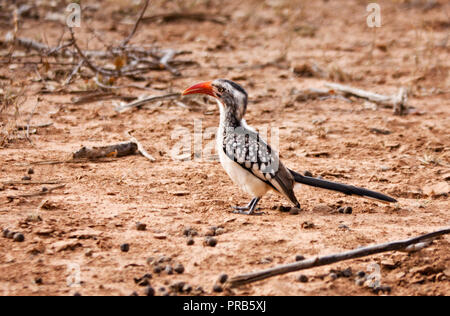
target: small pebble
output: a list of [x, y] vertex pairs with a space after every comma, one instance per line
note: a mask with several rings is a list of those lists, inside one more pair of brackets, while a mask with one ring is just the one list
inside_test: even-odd
[[179, 274], [183, 274], [185, 270], [184, 266], [181, 264], [179, 264], [175, 266], [174, 271]]
[[329, 276], [331, 280], [336, 280], [338, 277], [339, 276], [335, 273], [330, 273]]
[[139, 294], [135, 291], [131, 293], [130, 296], [135, 297], [139, 296]]
[[16, 232], [10, 231], [8, 231], [7, 235], [6, 233], [6, 238], [11, 239], [13, 239], [15, 234], [16, 234]]
[[311, 229], [315, 227], [315, 224], [314, 223], [305, 221], [305, 222], [302, 223], [301, 227], [304, 229]]
[[366, 272], [364, 271], [359, 271], [357, 274], [358, 277], [360, 278], [364, 278], [366, 276]]
[[153, 270], [153, 272], [158, 274], [162, 272], [162, 268], [159, 266], [155, 266]]
[[389, 294], [391, 291], [392, 290], [390, 286], [380, 286], [373, 288], [373, 290], [372, 291], [377, 294], [381, 293], [380, 292]]
[[295, 261], [301, 261], [305, 260], [305, 257], [302, 255], [298, 255], [295, 257]]
[[187, 241], [187, 245], [189, 246], [194, 245], [195, 242], [193, 238], [189, 238]]
[[308, 281], [308, 277], [305, 275], [301, 275], [298, 277], [298, 281], [303, 283], [307, 283]]
[[222, 284], [226, 283], [227, 279], [228, 281], [228, 275], [226, 274], [221, 274], [219, 277], [218, 281], [220, 281], [218, 282]]
[[280, 205], [278, 208], [279, 211], [282, 212], [290, 212], [291, 208], [290, 206], [284, 206]]
[[145, 295], [148, 296], [155, 296], [155, 291], [153, 287], [149, 286], [147, 286], [147, 288], [145, 290]]
[[173, 269], [171, 265], [167, 265], [165, 268], [165, 272], [169, 275], [172, 275], [173, 273]]
[[339, 213], [344, 214], [352, 214], [352, 207], [340, 207], [338, 210]]
[[42, 278], [38, 277], [36, 278], [35, 278], [34, 282], [36, 283], [34, 284], [41, 285], [43, 284], [43, 282]]
[[15, 233], [13, 237], [14, 242], [23, 242], [25, 239], [24, 235], [21, 233]]
[[188, 285], [190, 284], [185, 284], [183, 287], [182, 292], [186, 293], [190, 293], [192, 290], [192, 286]]
[[30, 176], [31, 175], [34, 174], [34, 170], [31, 168], [29, 168], [27, 172]]
[[72, 295], [76, 297], [81, 297], [82, 295], [78, 292], [76, 292]]
[[220, 227], [218, 228], [217, 228], [215, 232], [216, 234], [216, 236], [221, 235], [225, 233], [225, 229], [221, 227]]
[[295, 207], [293, 207], [289, 212], [290, 215], [298, 215], [300, 213], [300, 209]]
[[348, 278], [352, 276], [353, 274], [352, 269], [350, 268], [346, 268], [348, 269], [343, 270], [341, 273], [342, 276], [346, 278]]
[[213, 290], [214, 292], [219, 293], [223, 292], [223, 290], [222, 286], [218, 285], [214, 285]]
[[3, 237], [6, 238], [7, 238], [8, 234], [10, 233], [9, 229], [3, 229], [2, 234]]
[[31, 177], [29, 176], [25, 176], [21, 179], [24, 181], [30, 181], [31, 179]]
[[120, 246], [121, 251], [124, 252], [128, 252], [130, 248], [130, 245], [127, 243], [123, 244]]
[[217, 240], [215, 238], [211, 237], [207, 237], [205, 241], [206, 245], [211, 247], [215, 247], [217, 244]]
[[147, 225], [143, 223], [137, 222], [136, 225], [136, 229], [139, 231], [145, 231], [147, 226]]
[[205, 234], [205, 236], [210, 237], [215, 236], [216, 233], [215, 230], [211, 229], [208, 229]]
[[194, 237], [198, 235], [198, 232], [194, 229], [190, 227], [186, 228], [185, 228], [183, 232], [183, 235], [187, 237]]
[[349, 230], [350, 228], [346, 225], [342, 224], [337, 227], [340, 229], [345, 230]]

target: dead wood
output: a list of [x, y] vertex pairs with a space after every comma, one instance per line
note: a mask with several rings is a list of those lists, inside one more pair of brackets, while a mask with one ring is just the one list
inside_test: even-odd
[[318, 257], [313, 258], [268, 269], [252, 273], [237, 276], [230, 279], [228, 283], [231, 287], [236, 287], [242, 285], [247, 284], [279, 275], [311, 268], [332, 264], [338, 262], [367, 256], [390, 251], [410, 249], [408, 250], [422, 249], [424, 246], [416, 247], [409, 247], [446, 234], [450, 234], [450, 228], [446, 228], [441, 230], [405, 240], [395, 241], [361, 248], [341, 253]]
[[132, 102], [115, 108], [115, 112], [116, 111], [120, 113], [128, 109], [139, 107], [148, 103], [159, 101], [166, 100], [176, 99], [181, 97], [181, 93], [171, 93], [166, 95], [156, 96], [142, 97], [137, 100]]
[[44, 189], [40, 191], [32, 193], [27, 194], [23, 194], [14, 196], [7, 196], [7, 198], [9, 201], [13, 201], [14, 199], [23, 198], [28, 198], [33, 197], [46, 195], [51, 193], [56, 190], [63, 188], [67, 185], [63, 184], [52, 188]]
[[393, 108], [396, 115], [401, 115], [405, 114], [405, 109], [407, 109], [407, 91], [405, 87], [400, 88], [397, 94], [391, 95], [384, 95], [352, 87], [334, 83], [326, 83], [325, 86], [331, 89], [331, 91], [341, 93], [345, 95], [350, 95], [355, 96], [359, 98], [365, 99], [388, 108]]
[[134, 155], [138, 149], [138, 145], [134, 142], [126, 142], [122, 143], [108, 146], [98, 147], [93, 147], [91, 148], [87, 147], [83, 147], [79, 150], [73, 154], [73, 159], [95, 159], [102, 158], [121, 157], [130, 155]]
[[183, 20], [197, 21], [202, 22], [207, 21], [222, 25], [226, 24], [228, 17], [220, 17], [206, 13], [169, 13], [167, 14], [161, 14], [145, 17], [141, 20], [144, 22], [155, 22], [159, 21], [164, 22], [173, 22]]

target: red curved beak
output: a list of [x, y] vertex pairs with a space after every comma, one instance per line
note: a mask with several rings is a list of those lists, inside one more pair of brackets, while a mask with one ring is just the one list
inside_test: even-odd
[[182, 95], [197, 94], [204, 94], [209, 95], [215, 97], [211, 83], [213, 82], [209, 81], [206, 81], [208, 82], [204, 82], [194, 85], [187, 89], [183, 91]]

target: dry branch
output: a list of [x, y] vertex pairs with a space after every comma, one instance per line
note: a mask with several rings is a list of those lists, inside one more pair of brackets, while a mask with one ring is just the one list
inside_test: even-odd
[[[327, 265], [346, 260], [358, 258], [385, 252], [397, 250], [404, 250], [413, 245], [416, 245], [423, 242], [446, 234], [450, 234], [450, 228], [440, 230], [430, 233], [409, 239], [397, 241], [371, 246], [361, 248], [341, 253], [318, 257], [313, 258], [260, 271], [252, 273], [240, 275], [232, 278], [229, 281], [230, 287], [236, 287], [242, 285], [247, 284], [279, 275], [311, 268]], [[412, 251], [414, 247], [410, 247]], [[419, 246], [418, 249], [422, 249]]]
[[168, 14], [161, 14], [145, 17], [141, 20], [144, 22], [154, 22], [158, 21], [167, 22], [172, 22], [182, 20], [198, 21], [202, 22], [207, 21], [222, 25], [226, 24], [228, 17], [219, 17], [205, 13], [170, 13]]
[[73, 154], [73, 159], [95, 159], [102, 158], [121, 157], [130, 155], [134, 155], [138, 149], [138, 145], [134, 142], [125, 142], [123, 143], [101, 147], [94, 147], [90, 148], [86, 147], [83, 147], [79, 150]]
[[394, 109], [394, 114], [399, 115], [405, 114], [405, 109], [407, 109], [407, 90], [403, 87], [399, 89], [398, 93], [390, 96], [379, 94], [364, 90], [344, 85], [333, 83], [326, 83], [325, 86], [333, 90], [344, 94], [345, 95], [351, 95], [368, 100], [386, 107]]
[[176, 99], [181, 97], [181, 93], [170, 93], [172, 94], [168, 94], [159, 96], [153, 96], [141, 98], [138, 98], [138, 100], [132, 102], [121, 106], [116, 107], [115, 110], [116, 111], [120, 113], [128, 109], [142, 106], [142, 105], [153, 102], [164, 100]]
[[148, 153], [140, 142], [134, 137], [129, 133], [131, 132], [126, 132], [126, 134], [130, 139], [130, 141], [136, 144], [138, 148], [138, 152], [143, 156], [149, 160], [153, 162], [157, 160], [156, 159]]
[[125, 47], [129, 42], [136, 32], [141, 21], [146, 11], [149, 4], [149, 0], [146, 0], [142, 9], [140, 15], [135, 24], [131, 32], [127, 38], [123, 40], [120, 46], [123, 47]]
[[14, 199], [23, 198], [27, 198], [32, 197], [41, 196], [49, 194], [58, 189], [64, 188], [67, 185], [63, 184], [52, 188], [47, 188], [49, 189], [39, 191], [34, 193], [25, 194], [13, 196], [9, 196], [6, 198], [10, 201], [13, 201]]

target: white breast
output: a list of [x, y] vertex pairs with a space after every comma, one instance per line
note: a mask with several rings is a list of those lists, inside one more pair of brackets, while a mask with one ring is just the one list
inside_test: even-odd
[[235, 162], [228, 157], [225, 153], [223, 149], [223, 128], [221, 123], [218, 131], [216, 143], [219, 156], [221, 164], [227, 173], [234, 183], [240, 187], [243, 191], [249, 194], [253, 197], [262, 197], [271, 187]]

